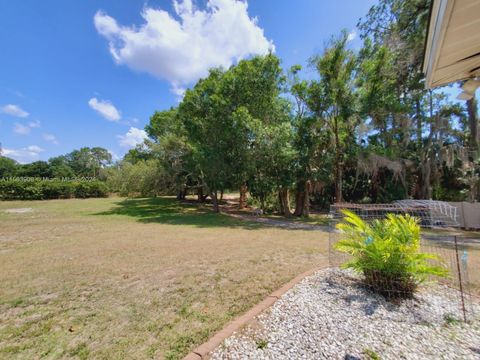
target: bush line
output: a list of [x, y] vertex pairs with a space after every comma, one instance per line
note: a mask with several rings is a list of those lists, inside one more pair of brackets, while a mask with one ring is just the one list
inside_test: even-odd
[[10, 180], [6, 181], [0, 181], [0, 200], [39, 200], [56, 199], [83, 198], [108, 197], [108, 189], [105, 183], [100, 181], [90, 181], [86, 182], [72, 181], [48, 180], [20, 181], [16, 180]]

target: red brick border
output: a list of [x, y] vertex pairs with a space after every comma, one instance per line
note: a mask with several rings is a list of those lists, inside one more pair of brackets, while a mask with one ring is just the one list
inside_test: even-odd
[[250, 322], [257, 316], [275, 303], [278, 299], [295, 285], [308, 276], [311, 275], [317, 271], [328, 267], [328, 265], [320, 267], [312, 269], [297, 276], [277, 290], [272, 293], [261, 302], [256, 305], [247, 312], [229, 323], [206, 342], [196, 348], [185, 357], [184, 360], [199, 360], [206, 359], [207, 355], [222, 343], [226, 338], [230, 336], [236, 331], [243, 327]]

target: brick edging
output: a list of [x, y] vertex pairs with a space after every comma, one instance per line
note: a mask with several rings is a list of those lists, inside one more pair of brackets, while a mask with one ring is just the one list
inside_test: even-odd
[[256, 305], [244, 314], [238, 317], [229, 323], [208, 340], [204, 343], [196, 348], [186, 356], [183, 360], [199, 360], [206, 359], [206, 356], [223, 342], [226, 338], [230, 336], [236, 331], [243, 327], [250, 322], [257, 316], [276, 302], [281, 296], [306, 277], [311, 275], [317, 271], [324, 269], [329, 266], [321, 266], [323, 267], [318, 267], [305, 272], [297, 276], [269, 295], [262, 301]]

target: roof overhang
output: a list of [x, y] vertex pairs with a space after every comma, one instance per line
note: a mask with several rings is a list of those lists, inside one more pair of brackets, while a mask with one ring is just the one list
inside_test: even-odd
[[431, 88], [446, 85], [450, 83], [480, 76], [480, 0], [433, 0], [425, 50], [423, 68], [426, 78], [426, 87]]

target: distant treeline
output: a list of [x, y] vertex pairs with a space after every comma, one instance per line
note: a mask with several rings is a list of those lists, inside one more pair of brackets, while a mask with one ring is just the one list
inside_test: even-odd
[[101, 171], [107, 166], [112, 163], [112, 156], [106, 149], [99, 147], [85, 147], [78, 150], [75, 150], [67, 154], [51, 158], [47, 161], [37, 161], [26, 164], [20, 164], [14, 160], [4, 156], [0, 156], [0, 179], [12, 177], [54, 178], [69, 178], [90, 177], [97, 178], [102, 176]]
[[20, 164], [9, 158], [0, 155], [0, 200], [33, 200], [79, 198], [104, 197], [108, 195], [108, 187], [105, 182], [106, 178], [105, 169], [112, 162], [111, 154], [104, 148], [97, 147], [91, 148], [85, 147], [62, 156], [54, 157], [46, 161], [38, 161], [27, 164]]

